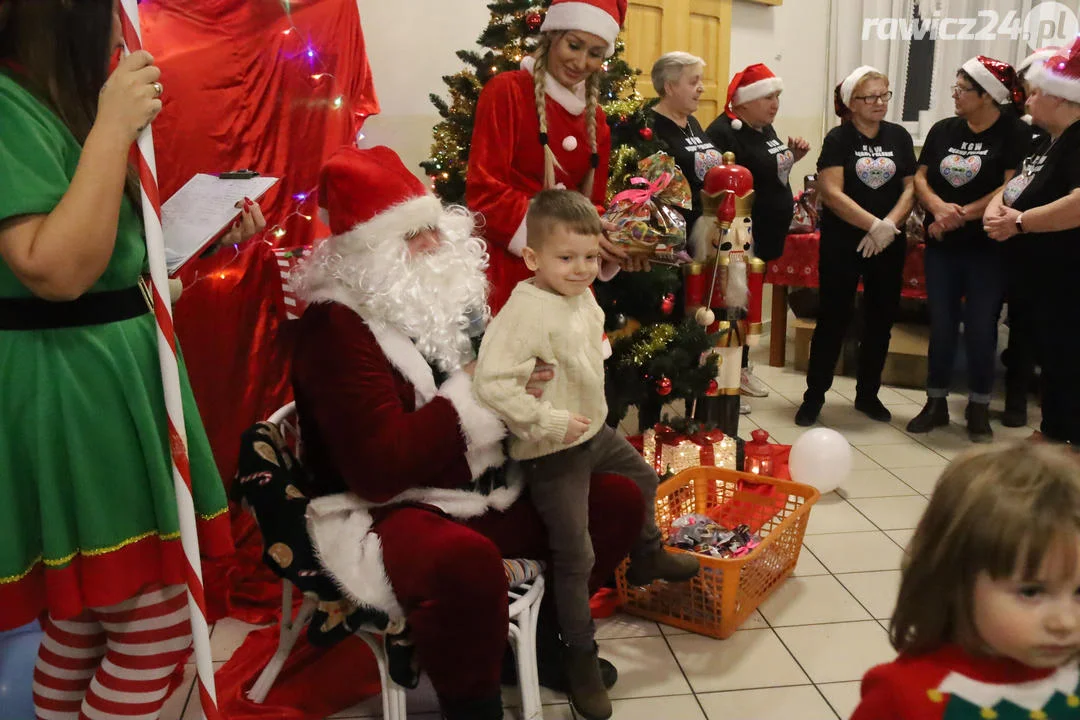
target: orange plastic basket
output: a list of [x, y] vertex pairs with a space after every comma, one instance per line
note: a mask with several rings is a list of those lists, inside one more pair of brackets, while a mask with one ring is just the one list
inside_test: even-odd
[[[705, 513], [708, 509], [722, 505], [752, 527], [760, 527], [761, 544], [742, 558], [722, 559], [696, 554], [702, 564], [700, 574], [688, 583], [671, 584], [656, 582], [646, 588], [629, 586], [625, 578], [626, 561], [618, 568], [616, 576], [620, 601], [628, 613], [720, 639], [730, 636], [760, 604], [794, 569], [801, 550], [811, 507], [821, 496], [816, 489], [807, 485], [709, 466], [686, 469], [660, 485], [657, 492], [656, 519], [666, 541], [672, 521], [691, 513]], [[773, 486], [774, 493], [768, 496], [739, 488], [740, 481]], [[669, 552], [688, 552], [670, 547]]]

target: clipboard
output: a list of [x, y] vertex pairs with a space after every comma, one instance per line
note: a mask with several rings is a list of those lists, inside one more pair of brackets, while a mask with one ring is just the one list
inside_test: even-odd
[[278, 178], [261, 176], [251, 171], [237, 171], [216, 175], [201, 173], [195, 175], [161, 207], [167, 271], [172, 276], [194, 257], [202, 253], [242, 212], [235, 206], [246, 197], [256, 201], [278, 182]]

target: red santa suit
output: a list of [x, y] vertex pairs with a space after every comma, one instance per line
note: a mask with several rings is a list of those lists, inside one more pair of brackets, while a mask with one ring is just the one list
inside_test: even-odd
[[[544, 156], [536, 105], [531, 56], [522, 61], [525, 69], [498, 74], [486, 84], [478, 100], [470, 151], [466, 188], [466, 203], [469, 209], [484, 216], [483, 234], [488, 244], [490, 256], [488, 275], [492, 285], [489, 303], [493, 313], [500, 309], [517, 283], [531, 276], [521, 257], [525, 241], [525, 217], [530, 199], [543, 188]], [[579, 189], [591, 166], [591, 154], [586, 130], [584, 80], [574, 92], [561, 85], [550, 75], [545, 75], [545, 84], [548, 143], [558, 162], [555, 168], [555, 182], [571, 189]], [[591, 199], [598, 206], [605, 207], [611, 145], [611, 136], [603, 109], [596, 107], [598, 161]]]
[[[312, 303], [298, 323], [292, 379], [303, 440], [303, 462], [311, 474], [316, 496], [308, 510], [309, 531], [321, 560], [350, 599], [386, 611], [393, 621], [407, 621], [419, 660], [447, 710], [498, 694], [500, 666], [507, 635], [507, 583], [502, 564], [503, 556], [547, 559], [547, 543], [540, 520], [513, 480], [491, 485], [485, 472], [503, 463], [503, 425], [472, 398], [470, 377], [459, 367], [444, 367], [448, 377], [440, 383], [416, 341], [376, 310], [383, 301], [398, 303], [408, 288], [395, 288], [389, 299], [364, 287], [386, 273], [379, 263], [380, 252], [401, 255], [405, 238], [427, 228], [447, 228], [447, 213], [388, 148], [344, 148], [332, 156], [323, 172], [320, 196], [334, 234], [303, 261], [295, 277], [301, 294]], [[603, 477], [592, 482], [590, 525], [597, 557], [595, 579], [608, 578], [638, 535], [644, 508], [636, 487], [625, 478]], [[478, 265], [475, 274], [483, 295], [484, 279]], [[428, 303], [439, 303], [439, 297], [416, 294]], [[464, 323], [455, 321], [456, 333], [465, 334]], [[480, 717], [461, 709], [455, 717]], [[483, 246], [466, 236], [461, 244]]]

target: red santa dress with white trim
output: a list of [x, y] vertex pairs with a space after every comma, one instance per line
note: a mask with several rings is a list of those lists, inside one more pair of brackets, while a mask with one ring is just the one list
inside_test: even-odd
[[[490, 262], [487, 272], [492, 285], [488, 303], [494, 313], [505, 303], [516, 284], [532, 275], [520, 257], [525, 241], [524, 220], [530, 199], [543, 188], [544, 155], [540, 142], [533, 76], [527, 69], [500, 73], [486, 84], [478, 100], [470, 152], [466, 189], [466, 203], [469, 209], [484, 216], [481, 228], [488, 247]], [[555, 167], [555, 182], [571, 189], [579, 189], [590, 168], [590, 152], [582, 94], [570, 91], [547, 76], [546, 109], [549, 143], [561, 167]], [[611, 136], [603, 109], [596, 108], [598, 163], [591, 200], [600, 207], [605, 207], [611, 145]]]

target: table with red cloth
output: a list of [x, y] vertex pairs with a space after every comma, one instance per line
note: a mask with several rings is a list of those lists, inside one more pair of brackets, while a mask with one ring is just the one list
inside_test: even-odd
[[[782, 256], [767, 263], [765, 281], [772, 284], [772, 301], [770, 343], [770, 367], [784, 367], [786, 360], [786, 347], [788, 296], [788, 287], [818, 288], [819, 283], [818, 272], [820, 232], [787, 234]], [[925, 244], [917, 243], [909, 246], [903, 274], [902, 297], [914, 299], [926, 299], [926, 290], [924, 260]]]

